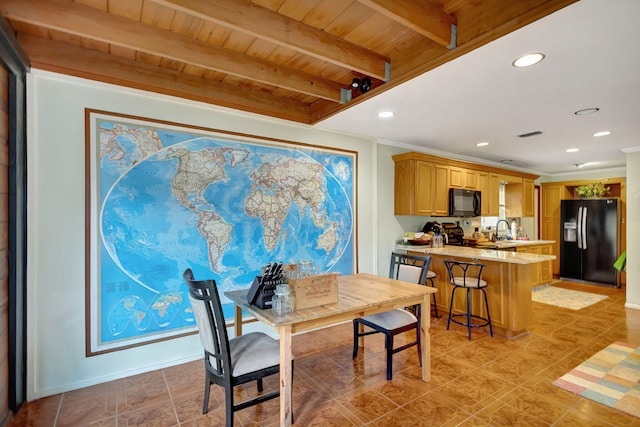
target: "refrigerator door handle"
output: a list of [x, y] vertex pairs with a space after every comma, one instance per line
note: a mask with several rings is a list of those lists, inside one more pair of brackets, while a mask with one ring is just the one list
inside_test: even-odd
[[586, 231], [587, 213], [587, 209], [586, 205], [583, 209], [582, 228], [583, 246], [583, 250], [587, 250], [587, 235]]
[[582, 249], [582, 207], [578, 207], [577, 224], [577, 244], [579, 249]]

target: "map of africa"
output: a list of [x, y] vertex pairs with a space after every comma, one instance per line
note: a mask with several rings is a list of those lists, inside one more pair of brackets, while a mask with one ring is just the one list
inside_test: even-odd
[[216, 279], [227, 317], [232, 317], [233, 305], [222, 295], [225, 291], [249, 287], [262, 266], [273, 261], [288, 263], [311, 260], [317, 270], [351, 274], [354, 270], [354, 155], [348, 152], [321, 150], [290, 144], [235, 139], [211, 133], [161, 125], [150, 122], [125, 121], [110, 117], [95, 119], [96, 138], [99, 142], [97, 176], [99, 260], [99, 288], [94, 292], [99, 345], [140, 343], [192, 329], [195, 324], [182, 275], [185, 268], [192, 268], [196, 279]]

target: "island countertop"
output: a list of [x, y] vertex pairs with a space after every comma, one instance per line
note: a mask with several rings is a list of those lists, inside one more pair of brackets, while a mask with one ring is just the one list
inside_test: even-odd
[[[417, 252], [427, 254], [451, 256], [476, 260], [492, 261], [515, 264], [533, 264], [545, 261], [553, 260], [557, 257], [554, 255], [547, 255], [528, 253], [522, 253], [489, 249], [474, 248], [461, 246], [446, 246], [442, 248], [433, 248], [429, 246], [418, 246], [397, 244], [395, 250]], [[538, 245], [541, 241], [536, 241]]]
[[[494, 333], [513, 339], [524, 336], [532, 321], [531, 286], [540, 284], [541, 268], [555, 259], [554, 255], [491, 249], [474, 248], [462, 246], [446, 246], [442, 248], [433, 248], [429, 246], [418, 246], [397, 244], [396, 250], [428, 255], [432, 256], [430, 268], [435, 274], [432, 284], [439, 290], [435, 295], [437, 308], [447, 313], [450, 308], [453, 313], [459, 314], [465, 312], [468, 306], [465, 297], [466, 293], [456, 293], [453, 298], [453, 288], [449, 281], [449, 273], [445, 264], [446, 260], [479, 262], [485, 264], [481, 278], [489, 283], [485, 289], [490, 310]], [[488, 311], [480, 298], [474, 298], [471, 304], [471, 314], [486, 317]]]

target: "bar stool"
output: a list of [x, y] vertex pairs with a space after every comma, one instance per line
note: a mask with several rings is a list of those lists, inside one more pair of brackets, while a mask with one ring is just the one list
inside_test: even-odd
[[[430, 270], [429, 270], [426, 277], [426, 280], [430, 282], [430, 287], [435, 287], [434, 279], [438, 276], [437, 275], [434, 271]], [[439, 318], [438, 310], [437, 306], [436, 297], [436, 293], [432, 294], [432, 308], [431, 310], [434, 314], [436, 318]]]
[[[453, 287], [451, 296], [447, 328], [448, 331], [452, 321], [468, 328], [468, 337], [471, 341], [471, 328], [489, 326], [491, 336], [493, 337], [493, 333], [490, 314], [486, 292], [487, 282], [481, 278], [482, 272], [486, 264], [474, 262], [465, 262], [449, 260], [444, 260], [449, 275], [450, 283]], [[484, 300], [487, 316], [486, 318], [479, 315], [475, 315], [471, 313], [471, 289], [480, 290], [484, 296]], [[466, 313], [452, 314], [453, 302], [454, 304], [455, 291], [461, 288], [466, 289]], [[455, 319], [456, 317], [464, 317], [467, 321]]]

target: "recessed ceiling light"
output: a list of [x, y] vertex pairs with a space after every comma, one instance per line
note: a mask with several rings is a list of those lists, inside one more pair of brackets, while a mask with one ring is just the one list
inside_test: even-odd
[[489, 144], [489, 142], [485, 142], [487, 141], [483, 142], [480, 142], [475, 145], [479, 147], [488, 146]]
[[570, 149], [566, 149], [567, 154], [568, 153], [577, 152], [580, 150], [577, 148], [568, 148]]
[[381, 111], [383, 112], [379, 112], [378, 115], [379, 118], [390, 118], [394, 116], [396, 114], [392, 111]]
[[521, 68], [531, 66], [537, 64], [545, 58], [545, 55], [541, 53], [533, 53], [522, 56], [513, 61], [512, 65], [517, 68]]
[[587, 165], [589, 163], [577, 163], [574, 165], [578, 168], [581, 168]]
[[595, 137], [606, 136], [611, 134], [611, 132], [609, 131], [600, 131], [602, 132], [597, 132], [592, 135]]
[[585, 115], [592, 114], [599, 111], [599, 108], [595, 107], [593, 108], [588, 108], [579, 110], [574, 113], [576, 115]]
[[514, 161], [510, 159], [503, 159], [505, 160], [500, 160], [501, 163], [506, 164], [511, 163]]

